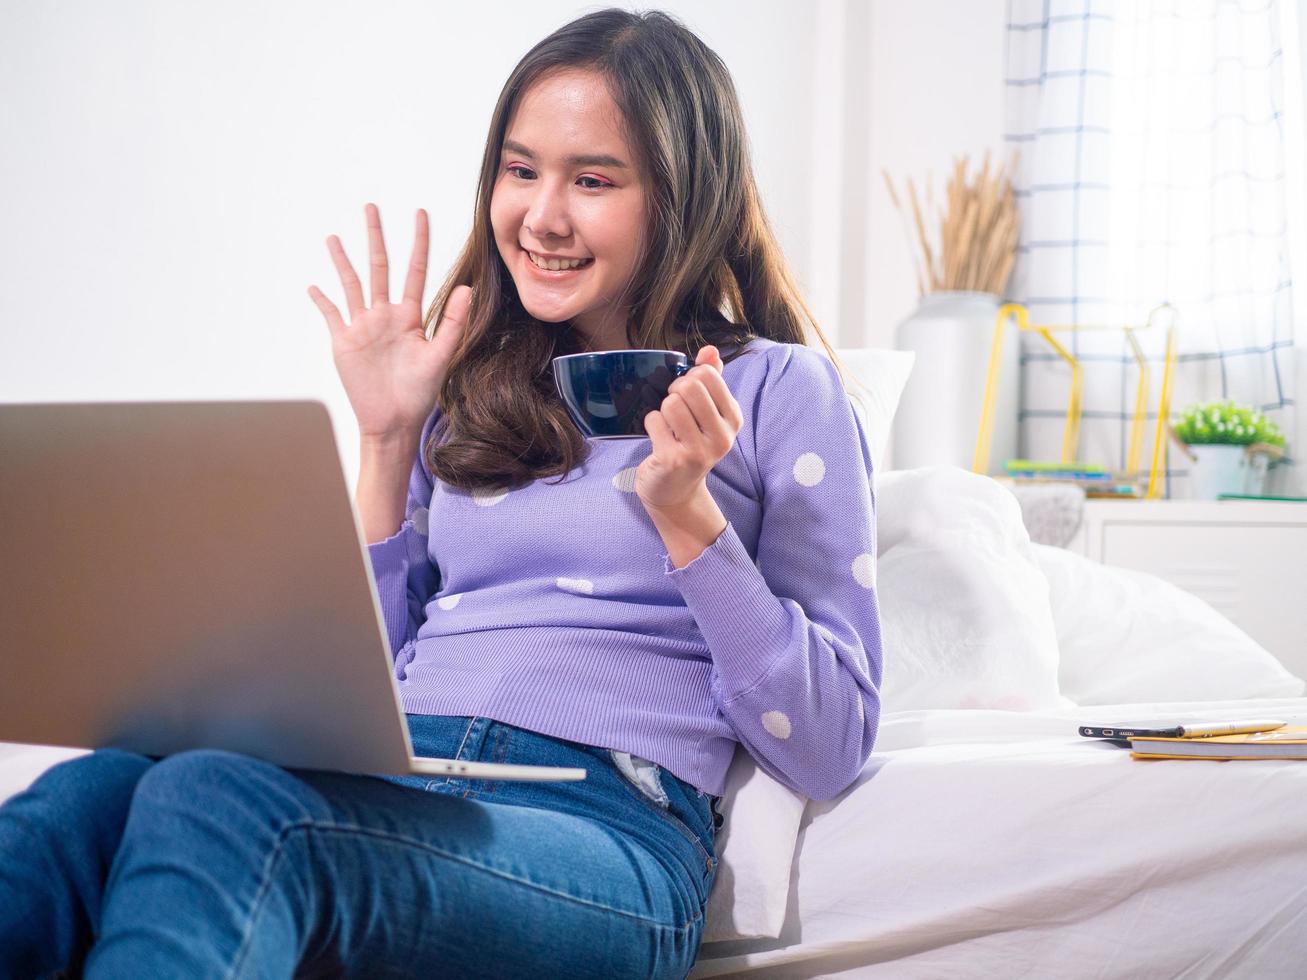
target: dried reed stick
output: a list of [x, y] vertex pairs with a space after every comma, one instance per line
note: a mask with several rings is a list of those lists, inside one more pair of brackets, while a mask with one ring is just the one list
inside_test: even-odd
[[932, 291], [938, 288], [938, 279], [935, 262], [926, 233], [924, 224], [918, 203], [915, 188], [909, 178], [908, 184], [909, 194], [911, 201], [919, 239], [923, 249], [930, 286]]
[[[908, 234], [909, 241], [911, 239], [911, 227], [907, 222], [907, 218], [888, 174], [882, 171], [889, 195]], [[913, 251], [913, 262], [919, 295], [924, 295], [927, 291], [923, 274], [923, 269], [920, 255]]]

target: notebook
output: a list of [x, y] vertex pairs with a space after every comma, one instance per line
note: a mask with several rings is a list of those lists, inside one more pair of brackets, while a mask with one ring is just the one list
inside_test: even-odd
[[0, 741], [87, 748], [112, 746], [156, 757], [194, 748], [228, 749], [286, 766], [379, 774], [417, 773], [500, 780], [584, 780], [585, 769], [414, 757], [370, 561], [325, 404], [317, 400], [0, 404], [0, 596]]
[[1140, 736], [1130, 738], [1132, 758], [1195, 758], [1221, 760], [1252, 759], [1307, 759], [1307, 726], [1287, 725], [1272, 731], [1196, 738], [1179, 738]]

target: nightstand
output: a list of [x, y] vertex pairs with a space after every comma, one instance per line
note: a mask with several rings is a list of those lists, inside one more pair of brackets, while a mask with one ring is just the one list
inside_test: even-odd
[[1272, 501], [1200, 501], [1087, 499], [1082, 526], [1067, 547], [1101, 563], [1150, 572], [1203, 599], [1254, 638], [1297, 676], [1307, 677], [1307, 503]]

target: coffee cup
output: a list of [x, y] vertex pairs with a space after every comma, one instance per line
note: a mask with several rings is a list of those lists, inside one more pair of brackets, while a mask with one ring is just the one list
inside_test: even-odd
[[556, 387], [573, 421], [587, 439], [649, 439], [643, 420], [648, 412], [659, 409], [672, 382], [689, 371], [693, 366], [686, 354], [670, 350], [638, 349], [583, 353], [554, 357], [552, 363]]

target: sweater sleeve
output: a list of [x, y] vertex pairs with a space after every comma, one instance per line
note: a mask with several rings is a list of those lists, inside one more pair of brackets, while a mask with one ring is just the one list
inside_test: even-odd
[[715, 702], [758, 765], [777, 780], [814, 800], [834, 799], [856, 779], [872, 750], [879, 723], [882, 648], [875, 580], [876, 541], [871, 458], [868, 441], [832, 361], [804, 345], [785, 345], [769, 364], [754, 411], [756, 462], [763, 489], [762, 515], [755, 563], [731, 524], [695, 559], [678, 570], [665, 557], [665, 574], [678, 586], [710, 649], [714, 666], [710, 686]]
[[425, 619], [426, 604], [439, 588], [440, 578], [439, 569], [430, 559], [428, 549], [428, 515], [434, 487], [434, 478], [426, 466], [422, 449], [426, 444], [439, 414], [438, 407], [424, 426], [409, 480], [404, 519], [398, 531], [390, 537], [367, 546], [393, 659], [397, 658], [403, 647], [416, 638], [417, 631]]

